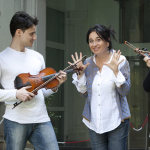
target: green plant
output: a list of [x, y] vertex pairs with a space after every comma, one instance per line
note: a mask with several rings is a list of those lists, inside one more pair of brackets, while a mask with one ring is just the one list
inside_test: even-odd
[[[45, 98], [45, 103], [47, 108], [48, 116], [50, 117], [52, 124], [56, 121], [54, 120], [58, 120], [62, 117], [59, 115], [57, 115], [53, 112], [51, 112], [50, 107], [51, 107], [51, 103], [50, 103], [52, 99], [53, 95], [51, 95]], [[58, 133], [58, 129], [59, 128], [55, 127], [55, 124], [53, 127], [56, 134]]]

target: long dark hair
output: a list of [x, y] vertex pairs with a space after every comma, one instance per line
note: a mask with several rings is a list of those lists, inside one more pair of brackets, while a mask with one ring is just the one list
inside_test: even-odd
[[99, 24], [97, 24], [95, 25], [89, 29], [86, 36], [86, 40], [89, 45], [89, 36], [91, 32], [95, 31], [99, 37], [103, 40], [107, 42], [109, 42], [109, 48], [108, 46], [109, 52], [112, 48], [112, 46], [111, 35], [115, 41], [117, 41], [114, 34], [117, 33], [115, 31], [111, 29], [111, 26], [109, 27], [108, 28], [103, 25]]

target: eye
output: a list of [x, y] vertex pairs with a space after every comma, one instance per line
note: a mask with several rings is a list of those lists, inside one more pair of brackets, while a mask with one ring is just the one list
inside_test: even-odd
[[98, 42], [102, 40], [100, 39], [99, 37], [97, 40]]
[[89, 43], [92, 43], [93, 41], [94, 40], [89, 40]]
[[32, 36], [36, 33], [34, 32], [29, 34], [31, 35], [29, 36]]

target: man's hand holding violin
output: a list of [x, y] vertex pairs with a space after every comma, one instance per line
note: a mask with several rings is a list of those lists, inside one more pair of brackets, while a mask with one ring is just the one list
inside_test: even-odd
[[64, 71], [59, 71], [60, 75], [55, 78], [59, 81], [59, 83], [56, 87], [52, 88], [52, 91], [55, 92], [58, 90], [59, 86], [67, 80], [67, 73], [63, 72]]

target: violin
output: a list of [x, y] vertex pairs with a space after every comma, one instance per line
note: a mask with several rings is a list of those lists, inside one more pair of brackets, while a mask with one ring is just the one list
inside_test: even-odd
[[145, 57], [146, 56], [150, 58], [150, 52], [146, 50], [148, 49], [146, 48], [142, 48], [142, 50], [139, 50], [141, 49], [134, 46], [130, 43], [127, 41], [125, 41], [125, 44], [133, 49], [134, 49], [135, 52], [140, 54], [137, 56], [142, 55]]
[[[29, 89], [26, 90], [30, 92], [31, 92], [36, 95], [37, 95], [37, 91], [42, 88], [49, 89], [51, 89], [58, 86], [59, 82], [56, 78], [57, 77], [61, 74], [59, 73], [58, 73], [52, 68], [46, 68], [41, 71], [40, 71], [38, 75], [32, 75], [29, 73], [24, 73], [20, 74], [15, 78], [14, 83], [15, 88], [18, 89], [23, 88], [21, 87], [31, 86], [31, 88]], [[76, 65], [78, 63], [87, 57], [85, 56], [83, 56], [82, 59], [71, 65], [64, 69], [63, 71], [67, 73], [74, 72], [79, 73], [79, 75], [81, 70], [82, 72], [83, 68], [84, 67], [81, 67], [77, 68]], [[13, 109], [17, 106], [22, 103], [22, 101], [12, 104], [15, 106], [11, 109]]]

